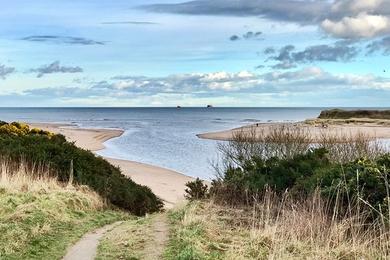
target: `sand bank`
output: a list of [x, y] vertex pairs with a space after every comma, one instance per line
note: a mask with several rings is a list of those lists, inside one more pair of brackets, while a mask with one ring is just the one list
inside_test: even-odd
[[[105, 157], [112, 164], [120, 167], [123, 174], [132, 178], [136, 183], [150, 187], [155, 194], [165, 201], [166, 207], [171, 207], [177, 203], [184, 200], [185, 183], [194, 179], [177, 172], [159, 167], [132, 161], [114, 159]], [[57, 133], [64, 135], [67, 139], [69, 141], [75, 142], [76, 145], [84, 149], [90, 150], [95, 152], [104, 148], [104, 142], [112, 138], [118, 137], [123, 134], [124, 131], [119, 129], [86, 129], [71, 125], [44, 123], [31, 123], [30, 126]]]
[[371, 124], [349, 124], [327, 125], [325, 127], [321, 125], [311, 125], [301, 122], [299, 123], [264, 123], [251, 125], [223, 131], [198, 134], [198, 138], [226, 141], [232, 140], [234, 135], [241, 132], [248, 133], [254, 130], [256, 134], [262, 134], [267, 135], [273, 128], [284, 125], [288, 127], [298, 127], [310, 135], [313, 142], [320, 140], [323, 135], [338, 136], [355, 136], [361, 134], [373, 139], [377, 138], [390, 139], [390, 126], [386, 126]]

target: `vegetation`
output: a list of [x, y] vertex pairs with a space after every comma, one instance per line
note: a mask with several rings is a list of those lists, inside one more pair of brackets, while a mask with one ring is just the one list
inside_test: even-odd
[[[155, 251], [159, 252], [160, 248], [156, 248], [159, 246], [164, 246], [164, 242], [159, 241], [155, 233], [159, 232], [163, 233], [164, 231], [160, 229], [156, 230], [155, 225], [156, 221], [161, 221], [161, 218], [165, 218], [165, 213], [157, 213], [159, 214], [154, 214], [132, 220], [128, 220], [117, 226], [111, 231], [106, 233], [100, 243], [98, 249], [97, 260], [120, 259], [157, 259], [154, 255]], [[166, 234], [162, 234], [163, 237]]]
[[318, 118], [321, 119], [341, 119], [360, 118], [381, 119], [390, 119], [390, 110], [348, 110], [334, 109], [330, 109], [332, 110], [327, 110], [321, 111], [321, 112]]
[[[320, 141], [314, 144], [304, 130], [282, 126], [263, 133], [253, 131], [237, 132], [232, 141], [218, 145], [223, 158], [222, 164], [215, 166], [218, 172], [217, 178], [213, 181], [209, 191], [210, 200], [193, 201], [186, 207], [178, 209], [171, 214], [172, 227], [172, 239], [166, 253], [167, 259], [387, 259], [390, 255], [390, 188], [389, 184], [390, 154], [386, 154], [380, 145], [361, 134], [353, 136], [338, 136], [324, 135]], [[189, 188], [197, 189], [195, 185]]]
[[318, 193], [313, 194], [304, 201], [300, 202], [292, 199], [287, 193], [281, 198], [270, 190], [252, 207], [231, 207], [210, 201], [192, 202], [183, 208], [177, 209], [170, 215], [173, 228], [170, 242], [165, 254], [166, 259], [184, 260], [201, 259], [293, 259], [387, 259], [389, 255], [389, 231], [379, 222], [372, 222], [368, 225], [365, 221], [366, 211], [355, 211], [358, 207], [354, 207], [350, 214], [341, 216], [337, 214], [337, 208], [333, 208], [335, 215], [329, 214], [328, 209], [329, 204], [320, 197]]
[[[319, 143], [315, 145], [303, 142], [307, 136], [304, 132], [280, 128], [270, 132], [272, 143], [269, 136], [254, 136], [249, 133], [238, 133], [233, 141], [219, 146], [224, 159], [224, 164], [220, 171], [217, 179], [213, 181], [210, 191], [214, 198], [230, 204], [241, 204], [245, 202], [254, 202], [268, 187], [280, 194], [288, 190], [299, 196], [306, 196], [312, 193], [319, 187], [324, 195], [331, 196], [341, 186], [345, 187], [345, 193], [349, 196], [360, 195], [377, 209], [382, 208], [388, 208], [386, 200], [388, 195], [386, 189], [388, 170], [390, 166], [390, 154], [383, 154], [378, 143], [371, 142], [362, 135], [355, 136], [354, 139], [346, 137], [343, 142], [338, 138], [327, 136]], [[336, 143], [333, 139], [338, 139]]]
[[186, 183], [187, 189], [185, 189], [185, 197], [189, 200], [199, 200], [207, 198], [208, 194], [208, 187], [207, 185], [203, 183], [203, 181], [198, 178], [194, 181], [189, 181], [191, 182]]
[[143, 259], [143, 252], [145, 245], [146, 241], [152, 239], [151, 221], [154, 217], [144, 217], [126, 221], [119, 225], [115, 227], [112, 231], [108, 232], [100, 242], [96, 259], [98, 260], [121, 259]]
[[98, 194], [87, 187], [60, 182], [53, 177], [48, 170], [43, 167], [33, 173], [28, 165], [23, 163], [16, 165], [3, 160], [0, 163], [0, 234], [0, 259], [60, 259], [65, 253], [68, 247], [74, 243], [85, 233], [104, 225], [120, 220], [129, 219], [128, 215], [120, 211], [111, 209]]
[[163, 204], [161, 200], [154, 195], [148, 187], [138, 185], [129, 178], [121, 174], [120, 169], [111, 165], [107, 161], [100, 157], [96, 157], [93, 153], [76, 147], [73, 143], [67, 142], [64, 136], [54, 134], [36, 129], [30, 129], [26, 124], [14, 123], [9, 124], [2, 122], [0, 125], [0, 155], [15, 162], [19, 162], [22, 160], [27, 160], [30, 167], [34, 170], [38, 169], [42, 165], [48, 165], [59, 181], [64, 182], [73, 181], [77, 184], [88, 186], [114, 205], [129, 211], [137, 215], [142, 215], [160, 210]]

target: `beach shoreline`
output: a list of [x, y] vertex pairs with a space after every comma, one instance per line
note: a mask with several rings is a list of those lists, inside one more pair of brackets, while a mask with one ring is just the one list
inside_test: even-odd
[[232, 141], [235, 135], [239, 133], [250, 134], [254, 133], [259, 135], [264, 134], [266, 135], [272, 131], [272, 129], [283, 126], [290, 127], [296, 127], [303, 130], [305, 133], [309, 134], [314, 142], [320, 140], [324, 135], [337, 136], [341, 136], [345, 135], [350, 136], [356, 136], [360, 134], [363, 134], [371, 139], [390, 139], [390, 126], [386, 125], [368, 124], [332, 124], [322, 125], [308, 124], [304, 122], [296, 122], [294, 123], [261, 123], [246, 125], [241, 127], [220, 131], [197, 134], [197, 138], [221, 141]]
[[[114, 165], [119, 167], [124, 175], [129, 177], [138, 184], [149, 187], [154, 193], [164, 201], [166, 208], [171, 208], [176, 204], [184, 201], [185, 188], [186, 188], [185, 184], [190, 181], [194, 180], [193, 178], [172, 170], [152, 165], [128, 160], [124, 160], [102, 156], [105, 159]], [[32, 128], [37, 128], [55, 133], [64, 135], [68, 141], [74, 142], [76, 146], [94, 152], [97, 156], [101, 156], [95, 153], [105, 148], [104, 143], [111, 139], [120, 137], [125, 131], [121, 129], [91, 128], [85, 128], [70, 124], [42, 123], [27, 123]]]

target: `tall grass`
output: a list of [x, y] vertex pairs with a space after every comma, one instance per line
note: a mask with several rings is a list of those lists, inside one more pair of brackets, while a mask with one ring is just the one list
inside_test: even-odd
[[42, 166], [33, 166], [23, 162], [17, 163], [0, 158], [0, 259], [60, 259], [64, 254], [66, 249], [75, 242], [85, 233], [101, 226], [119, 220], [129, 217], [122, 212], [114, 210], [95, 192], [88, 187], [58, 181], [48, 167]]
[[98, 210], [108, 206], [99, 195], [88, 187], [80, 185], [75, 185], [71, 182], [66, 183], [58, 181], [54, 176], [56, 175], [52, 173], [49, 167], [42, 165], [31, 165], [23, 161], [16, 163], [6, 159], [0, 159], [0, 188], [3, 192], [12, 193], [28, 192], [33, 193], [39, 193], [62, 192], [78, 194], [88, 198], [88, 209]]
[[[357, 198], [351, 199], [348, 212], [341, 213], [340, 206], [323, 199], [318, 191], [303, 200], [297, 200], [287, 192], [281, 197], [269, 189], [251, 207], [238, 207], [224, 206], [211, 200], [202, 202], [193, 202], [172, 220], [177, 223], [172, 236], [175, 244], [171, 243], [167, 253], [171, 259], [178, 259], [177, 257], [184, 254], [187, 258], [180, 259], [388, 259], [390, 255], [390, 232], [388, 222], [388, 218], [384, 215], [374, 221], [367, 221], [373, 214], [371, 207]], [[342, 187], [339, 191], [335, 196], [341, 196]]]
[[318, 190], [302, 201], [294, 199], [287, 192], [281, 198], [269, 190], [265, 194], [258, 202], [253, 205], [250, 224], [252, 233], [267, 237], [275, 243], [269, 253], [270, 258], [284, 259], [296, 250], [305, 253], [302, 244], [306, 249], [308, 254], [319, 259], [351, 259], [366, 258], [370, 259], [379, 258], [385, 258], [389, 257], [390, 236], [387, 216], [381, 213], [379, 217], [372, 220], [372, 216], [376, 214], [371, 206], [363, 203], [360, 198], [350, 198], [347, 212], [342, 205], [341, 196], [344, 190], [340, 189], [335, 195], [336, 201], [325, 200]]

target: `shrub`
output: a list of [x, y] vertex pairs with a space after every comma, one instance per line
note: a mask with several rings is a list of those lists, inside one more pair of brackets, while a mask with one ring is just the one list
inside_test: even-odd
[[185, 189], [186, 194], [185, 197], [189, 200], [198, 200], [205, 199], [208, 195], [208, 187], [207, 185], [203, 183], [203, 181], [198, 178], [194, 181], [188, 182], [187, 181], [186, 186], [189, 188]]
[[218, 199], [231, 204], [253, 203], [269, 187], [277, 193], [282, 195], [285, 191], [290, 190], [292, 195], [299, 196], [307, 196], [311, 194], [319, 187], [321, 193], [332, 201], [338, 192], [346, 206], [351, 198], [357, 198], [370, 205], [378, 210], [387, 211], [388, 206], [387, 199], [389, 195], [388, 190], [388, 180], [390, 165], [390, 155], [386, 154], [374, 160], [362, 159], [343, 164], [334, 163], [328, 160], [325, 151], [322, 149], [307, 152], [306, 154], [299, 155], [291, 159], [280, 159], [274, 158], [264, 161], [259, 160], [248, 162], [248, 167], [243, 169], [233, 167], [225, 171], [225, 175], [218, 180], [214, 181], [210, 192]]
[[0, 131], [0, 155], [11, 159], [15, 161], [25, 160], [31, 163], [31, 167], [39, 167], [39, 165], [47, 165], [56, 172], [58, 179], [63, 182], [68, 182], [72, 171], [74, 181], [78, 184], [87, 185], [114, 205], [127, 210], [135, 214], [140, 215], [157, 211], [162, 207], [163, 203], [148, 187], [139, 185], [135, 183], [129, 178], [121, 174], [120, 169], [113, 166], [101, 157], [96, 157], [92, 152], [81, 149], [75, 146], [74, 143], [67, 142], [64, 136], [60, 135], [55, 135], [44, 131], [42, 132], [34, 129], [30, 131], [26, 126], [19, 124], [8, 124], [0, 127], [5, 131]]

